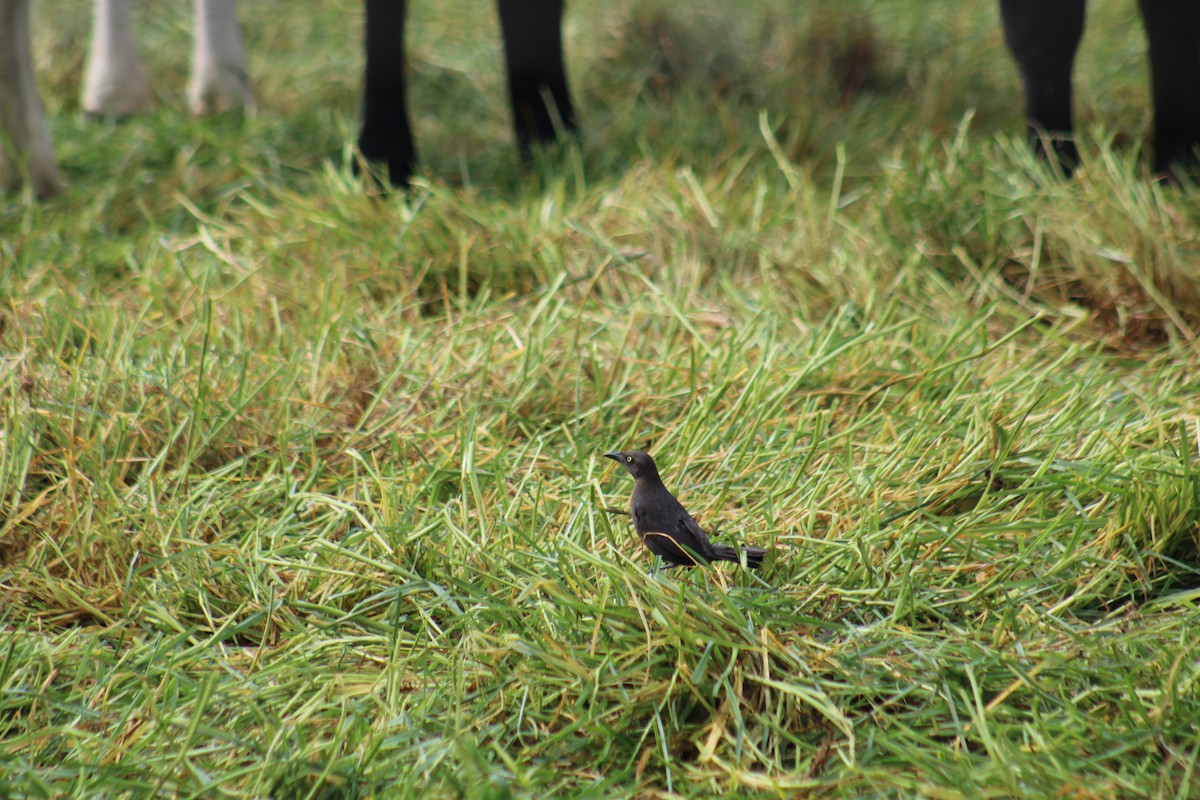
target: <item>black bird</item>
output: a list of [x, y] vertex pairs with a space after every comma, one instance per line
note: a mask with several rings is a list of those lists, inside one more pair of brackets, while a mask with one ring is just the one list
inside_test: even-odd
[[[644, 544], [651, 552], [661, 557], [671, 565], [693, 566], [698, 563], [707, 564], [712, 561], [740, 562], [739, 550], [729, 545], [714, 545], [686, 510], [664, 485], [653, 460], [649, 454], [639, 451], [620, 451], [603, 454], [623, 465], [636, 480], [631, 499], [631, 511], [634, 525]], [[766, 551], [762, 548], [743, 546], [741, 550], [750, 568], [757, 568], [762, 561]]]

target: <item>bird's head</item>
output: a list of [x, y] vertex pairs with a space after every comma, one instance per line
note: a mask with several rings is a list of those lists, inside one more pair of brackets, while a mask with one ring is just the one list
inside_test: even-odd
[[635, 479], [645, 476], [659, 476], [655, 463], [649, 454], [641, 451], [615, 451], [604, 453], [605, 457], [612, 459], [622, 465]]

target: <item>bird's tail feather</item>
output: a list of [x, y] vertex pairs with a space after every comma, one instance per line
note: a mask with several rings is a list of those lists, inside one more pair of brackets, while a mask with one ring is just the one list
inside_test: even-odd
[[758, 568], [761, 564], [766, 552], [764, 548], [744, 546], [739, 549], [732, 546], [714, 544], [713, 549], [713, 560], [721, 560], [741, 563], [740, 553], [745, 553], [746, 563], [749, 568]]

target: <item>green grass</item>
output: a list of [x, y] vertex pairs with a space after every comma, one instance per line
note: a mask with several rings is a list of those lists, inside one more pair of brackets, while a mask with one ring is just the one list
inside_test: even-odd
[[[76, 98], [88, 23], [67, 0], [42, 0], [35, 10], [40, 74], [68, 192], [42, 205], [21, 194], [0, 199], [0, 791], [4, 796], [469, 797], [851, 796], [1200, 798], [1200, 356], [1200, 207], [1194, 189], [1149, 180], [1144, 46], [1133, 3], [1095, 4], [1079, 68], [1082, 171], [1065, 182], [1032, 161], [1022, 137], [1018, 90], [992, 3], [748, 3], [576, 2], [568, 12], [570, 68], [586, 132], [522, 170], [510, 140], [494, 15], [484, 0], [413, 4], [412, 101], [424, 171], [409, 197], [365, 193], [348, 171], [358, 106], [360, 16], [314, 0], [286, 19], [280, 3], [242, 4], [259, 114], [195, 122], [182, 113], [189, 20], [181, 3], [143, 3], [140, 25], [161, 104], [150, 115], [108, 127], [81, 118]], [[655, 573], [623, 513], [632, 483], [600, 454], [619, 446], [651, 449], [675, 491], [715, 536], [772, 548], [763, 569]]]

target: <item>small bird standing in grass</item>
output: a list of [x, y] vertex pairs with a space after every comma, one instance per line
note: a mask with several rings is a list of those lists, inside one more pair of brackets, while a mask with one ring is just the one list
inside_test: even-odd
[[[631, 512], [635, 527], [645, 546], [672, 566], [692, 566], [717, 561], [741, 562], [739, 550], [733, 546], [712, 544], [705, 533], [679, 502], [663, 484], [654, 461], [649, 454], [639, 451], [606, 452], [604, 456], [620, 463], [636, 479], [631, 498]], [[757, 568], [763, 560], [765, 548], [742, 546], [746, 566]]]

